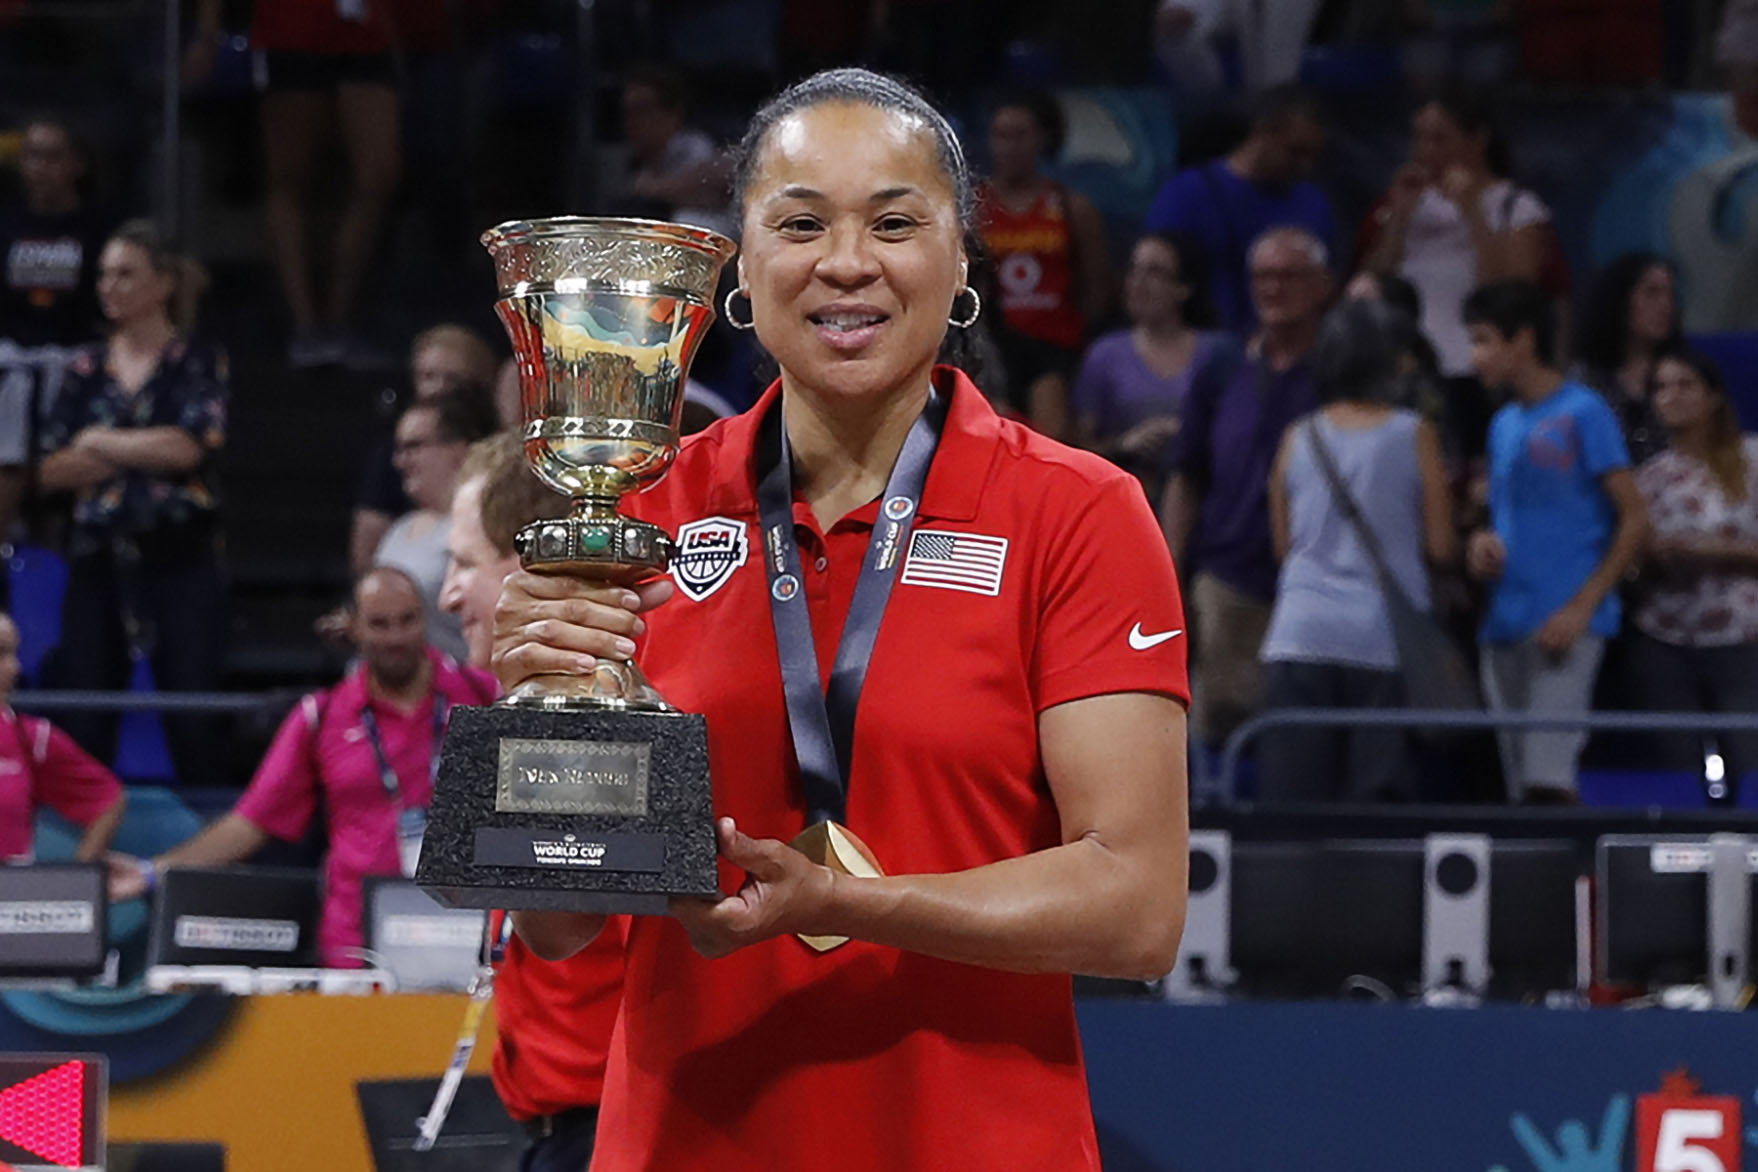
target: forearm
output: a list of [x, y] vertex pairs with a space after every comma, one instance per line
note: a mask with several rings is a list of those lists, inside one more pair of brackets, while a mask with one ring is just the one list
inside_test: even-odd
[[551, 962], [566, 960], [591, 944], [606, 925], [606, 916], [581, 913], [536, 911], [514, 911], [509, 913], [516, 933], [538, 958]]
[[74, 861], [87, 862], [99, 858], [106, 852], [120, 823], [126, 807], [126, 794], [119, 794], [111, 806], [86, 826], [74, 854]]
[[1402, 263], [1410, 217], [1408, 212], [1389, 211], [1380, 225], [1372, 244], [1363, 260], [1363, 268], [1382, 275], [1395, 275], [1399, 270]]
[[1183, 926], [1186, 880], [1184, 851], [1166, 848], [1171, 860], [1149, 862], [1140, 848], [1127, 854], [1113, 849], [1095, 834], [1068, 844], [961, 872], [863, 879], [837, 874], [826, 919], [826, 931], [945, 960], [1016, 972], [1072, 972], [1143, 980], [1157, 978], [1172, 968]]
[[178, 427], [161, 426], [135, 429], [98, 429], [93, 431], [91, 441], [99, 455], [123, 468], [154, 473], [185, 473], [193, 471], [202, 461], [203, 449], [189, 433]]
[[1600, 604], [1617, 586], [1640, 557], [1648, 538], [1648, 523], [1645, 516], [1638, 514], [1627, 514], [1620, 517], [1613, 542], [1606, 556], [1571, 600], [1570, 605], [1588, 611], [1595, 610]]
[[115, 475], [115, 466], [88, 449], [81, 447], [68, 447], [46, 456], [38, 468], [38, 487], [45, 492], [75, 492], [95, 486]]
[[237, 863], [256, 853], [268, 840], [267, 834], [243, 816], [235, 813], [228, 813], [186, 842], [158, 856], [154, 861], [160, 869], [177, 866], [213, 866]]
[[1184, 572], [1188, 543], [1195, 526], [1198, 504], [1196, 496], [1188, 481], [1181, 473], [1169, 479], [1162, 501], [1161, 516], [1162, 527], [1175, 564], [1182, 576]]

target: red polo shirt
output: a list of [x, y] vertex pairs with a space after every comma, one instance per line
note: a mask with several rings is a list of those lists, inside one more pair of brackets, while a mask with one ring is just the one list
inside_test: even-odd
[[565, 961], [553, 964], [536, 958], [516, 935], [511, 938], [495, 980], [496, 1045], [491, 1073], [496, 1091], [511, 1117], [522, 1120], [598, 1105], [601, 1098], [608, 1050], [623, 988], [623, 918], [617, 917], [584, 951]]
[[[431, 799], [431, 762], [438, 747], [434, 734], [434, 696], [443, 696], [450, 706], [486, 704], [498, 693], [492, 675], [462, 666], [429, 648], [434, 671], [432, 691], [413, 709], [406, 710], [370, 695], [364, 664], [332, 689], [306, 697], [284, 721], [235, 812], [275, 838], [296, 842], [303, 838], [320, 807], [325, 815], [330, 846], [325, 861], [325, 901], [318, 933], [324, 964], [334, 967], [358, 967], [361, 961], [347, 950], [362, 947], [362, 881], [369, 875], [401, 875], [397, 820], [403, 806], [427, 807]], [[386, 756], [398, 781], [399, 797], [387, 795], [361, 714], [371, 707]]]
[[121, 784], [112, 772], [77, 746], [70, 736], [42, 718], [16, 715], [10, 708], [0, 704], [0, 863], [31, 858], [35, 813], [43, 807], [52, 808], [77, 826], [86, 827], [109, 809], [122, 794]]
[[[857, 942], [820, 955], [791, 937], [770, 940], [714, 962], [699, 957], [674, 919], [640, 916], [629, 921], [623, 1013], [610, 1047], [594, 1172], [687, 1169], [992, 1169], [1055, 1172], [1099, 1167], [1068, 976], [1008, 974]], [[999, 418], [962, 374], [943, 368], [934, 377], [953, 400], [912, 539], [875, 645], [858, 716], [847, 820], [890, 873], [954, 872], [1058, 845], [1059, 823], [1038, 750], [1037, 715], [1047, 707], [1095, 694], [1141, 691], [1186, 698], [1185, 639], [1175, 636], [1132, 648], [1132, 626], [1152, 636], [1184, 627], [1173, 568], [1157, 523], [1133, 477]], [[668, 479], [636, 501], [634, 511], [675, 531], [706, 519], [744, 536], [725, 575], [699, 576], [650, 618], [639, 662], [671, 703], [707, 715], [715, 808], [750, 834], [788, 841], [804, 827], [803, 804], [787, 725], [755, 499], [754, 449], [758, 421], [779, 394], [773, 387], [756, 409], [687, 440]], [[796, 507], [796, 530], [821, 668], [828, 672], [877, 511], [875, 502], [821, 533], [804, 505]], [[723, 864], [721, 886], [732, 891], [742, 877]]]

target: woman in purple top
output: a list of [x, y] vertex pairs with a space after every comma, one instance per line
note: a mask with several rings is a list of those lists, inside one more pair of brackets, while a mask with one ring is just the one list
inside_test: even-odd
[[1208, 284], [1195, 269], [1201, 253], [1168, 235], [1148, 234], [1136, 241], [1124, 279], [1124, 304], [1131, 326], [1099, 337], [1088, 350], [1074, 385], [1071, 400], [1075, 442], [1110, 459], [1142, 479], [1153, 500], [1168, 471], [1172, 442], [1178, 431], [1192, 375], [1214, 350], [1219, 336], [1198, 331], [1212, 320], [1204, 291]]

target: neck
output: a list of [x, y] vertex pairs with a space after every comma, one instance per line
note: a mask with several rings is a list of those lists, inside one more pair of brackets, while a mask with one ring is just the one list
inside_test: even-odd
[[994, 187], [1004, 194], [1016, 195], [1035, 191], [1042, 181], [1041, 176], [1036, 171], [1021, 175], [1010, 176], [997, 174], [991, 181]]
[[1226, 157], [1226, 165], [1236, 174], [1243, 178], [1254, 182], [1258, 180], [1259, 148], [1254, 139], [1248, 139]]
[[368, 670], [368, 691], [371, 698], [386, 701], [404, 708], [413, 707], [426, 697], [432, 686], [433, 678], [433, 664], [424, 654], [417, 669], [409, 679], [399, 682], [387, 682], [376, 672]]
[[163, 313], [144, 315], [118, 324], [111, 337], [112, 344], [131, 350], [156, 352], [164, 347], [175, 334], [175, 330], [167, 317]]
[[1559, 372], [1544, 365], [1535, 365], [1515, 376], [1513, 387], [1518, 398], [1527, 405], [1535, 404], [1547, 398], [1557, 390], [1564, 380]]
[[32, 212], [41, 215], [61, 215], [76, 211], [81, 203], [77, 193], [48, 193], [32, 198], [28, 201]]
[[1706, 461], [1713, 448], [1710, 430], [1707, 424], [1676, 430], [1669, 435], [1670, 446], [1682, 455], [1701, 461]]
[[1172, 318], [1161, 321], [1144, 321], [1137, 324], [1135, 328], [1142, 337], [1149, 341], [1165, 343], [1181, 340], [1189, 331], [1182, 319]]
[[1295, 364], [1309, 353], [1315, 343], [1319, 321], [1302, 319], [1294, 322], [1263, 327], [1259, 335], [1261, 353], [1273, 368], [1280, 370]]
[[828, 404], [812, 392], [783, 383], [784, 420], [793, 460], [793, 480], [824, 529], [882, 492], [908, 433], [926, 403], [930, 389], [926, 370], [915, 381], [916, 391], [896, 391], [865, 402]]

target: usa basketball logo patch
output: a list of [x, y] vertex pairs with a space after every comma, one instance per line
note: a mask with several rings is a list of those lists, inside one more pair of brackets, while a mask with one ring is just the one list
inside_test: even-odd
[[745, 523], [722, 517], [710, 517], [687, 523], [680, 528], [676, 540], [677, 551], [671, 560], [671, 575], [684, 594], [694, 601], [701, 601], [719, 589], [748, 558], [748, 537]]

